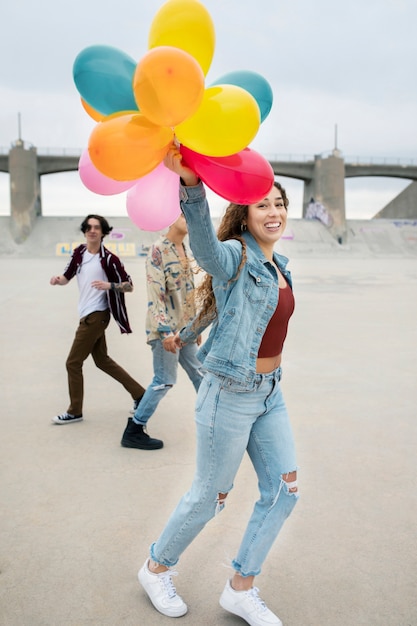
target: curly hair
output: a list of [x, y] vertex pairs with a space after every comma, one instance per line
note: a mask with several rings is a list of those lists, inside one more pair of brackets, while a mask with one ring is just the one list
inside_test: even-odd
[[102, 234], [102, 238], [110, 233], [113, 229], [105, 218], [99, 215], [95, 214], [89, 214], [83, 221], [79, 229], [85, 234], [89, 229], [88, 223], [89, 219], [95, 219], [99, 221], [101, 226]]
[[[246, 243], [241, 234], [244, 221], [247, 219], [249, 205], [230, 203], [226, 209], [223, 217], [217, 231], [217, 236], [220, 241], [224, 241], [232, 239], [240, 241], [242, 246], [242, 257], [235, 276], [228, 283], [234, 282], [239, 276], [242, 268], [246, 262]], [[193, 322], [192, 327], [196, 329], [203, 320], [210, 323], [216, 319], [217, 315], [217, 310], [211, 275], [207, 274], [197, 289], [196, 287], [195, 294], [196, 302], [199, 312]], [[281, 193], [286, 211], [288, 209], [289, 201], [284, 188], [275, 180], [274, 185]]]

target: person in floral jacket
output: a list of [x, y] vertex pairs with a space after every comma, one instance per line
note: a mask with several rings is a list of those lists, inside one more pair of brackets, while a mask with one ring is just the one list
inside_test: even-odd
[[166, 235], [157, 240], [150, 248], [146, 261], [148, 304], [146, 323], [147, 342], [152, 349], [154, 374], [151, 382], [135, 409], [133, 417], [129, 419], [121, 441], [122, 446], [141, 449], [157, 449], [163, 447], [163, 441], [149, 437], [144, 429], [162, 399], [177, 381], [178, 363], [183, 367], [197, 392], [202, 378], [201, 364], [196, 355], [200, 338], [195, 342], [185, 345], [179, 349], [171, 351], [171, 343], [175, 333], [188, 324], [196, 315], [196, 309], [194, 297], [195, 284], [194, 279], [198, 269], [189, 249], [185, 246], [184, 241], [188, 231], [184, 216], [182, 214], [170, 227]]

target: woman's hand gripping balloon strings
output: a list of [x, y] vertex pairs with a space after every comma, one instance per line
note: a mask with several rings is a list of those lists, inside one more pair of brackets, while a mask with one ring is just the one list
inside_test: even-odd
[[174, 141], [164, 159], [164, 165], [175, 173], [180, 176], [185, 186], [194, 186], [198, 184], [199, 180], [198, 176], [190, 168], [183, 164], [183, 158], [178, 147]]

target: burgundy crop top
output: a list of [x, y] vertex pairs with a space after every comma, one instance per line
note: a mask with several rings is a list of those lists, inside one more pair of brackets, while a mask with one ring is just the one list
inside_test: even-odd
[[258, 353], [258, 358], [263, 358], [277, 356], [281, 354], [283, 349], [283, 345], [287, 334], [288, 324], [290, 318], [294, 310], [295, 302], [292, 290], [288, 285], [284, 288], [279, 288], [279, 298], [277, 307], [270, 320], [263, 336]]

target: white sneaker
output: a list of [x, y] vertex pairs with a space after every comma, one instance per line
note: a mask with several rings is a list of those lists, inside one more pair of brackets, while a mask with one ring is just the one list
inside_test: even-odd
[[80, 415], [74, 415], [68, 413], [68, 412], [64, 412], [66, 413], [60, 414], [52, 418], [52, 422], [56, 424], [67, 424], [75, 422], [83, 421], [83, 417], [80, 413]]
[[138, 577], [139, 581], [148, 595], [155, 608], [161, 613], [169, 617], [180, 617], [187, 613], [188, 607], [177, 593], [174, 585], [172, 581], [172, 576], [178, 575], [176, 571], [168, 570], [159, 574], [151, 573], [148, 567], [149, 559], [147, 559], [145, 563], [138, 573]]
[[281, 620], [267, 608], [265, 604], [260, 598], [258, 594], [258, 589], [254, 587], [247, 591], [235, 591], [231, 586], [228, 580], [220, 598], [220, 605], [229, 612], [239, 616], [247, 622], [251, 626], [283, 626]]

